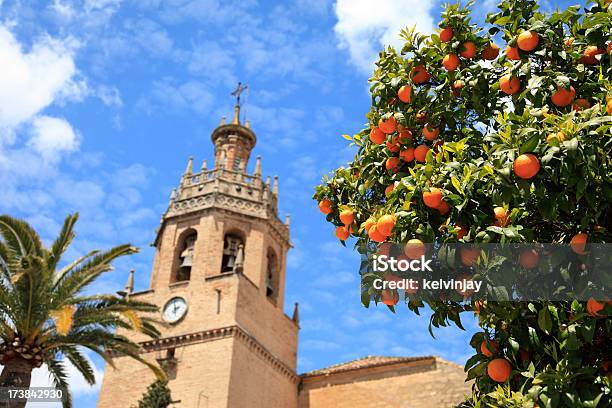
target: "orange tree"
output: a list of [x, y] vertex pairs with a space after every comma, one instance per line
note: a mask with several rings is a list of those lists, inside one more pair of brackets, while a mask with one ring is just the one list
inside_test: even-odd
[[[611, 242], [612, 190], [612, 115], [611, 53], [612, 7], [609, 0], [591, 1], [584, 10], [578, 6], [542, 15], [535, 0], [503, 0], [496, 13], [488, 14], [486, 29], [470, 23], [470, 6], [447, 5], [437, 33], [427, 37], [407, 28], [400, 33], [405, 44], [400, 52], [390, 47], [382, 51], [371, 80], [372, 105], [365, 128], [353, 136], [344, 136], [359, 149], [353, 161], [326, 177], [313, 196], [342, 242], [353, 235], [359, 250], [384, 242], [401, 244], [425, 242], [448, 243], [542, 242], [557, 243]], [[609, 406], [612, 319], [606, 317], [612, 308], [607, 302], [519, 302], [415, 300], [406, 293], [405, 304], [416, 313], [427, 304], [433, 311], [429, 327], [455, 323], [461, 327], [460, 312], [476, 312], [482, 331], [470, 340], [476, 354], [466, 363], [467, 379], [474, 379], [474, 395], [463, 406], [569, 407]], [[393, 305], [397, 294], [377, 293], [363, 285], [362, 300], [366, 307], [373, 300]], [[500, 49], [494, 41], [506, 44]]]

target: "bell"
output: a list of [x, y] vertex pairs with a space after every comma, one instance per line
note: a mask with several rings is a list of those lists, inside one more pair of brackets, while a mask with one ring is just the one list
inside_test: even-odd
[[188, 255], [184, 257], [180, 266], [181, 268], [184, 267], [192, 267], [193, 263], [193, 257], [190, 255]]
[[235, 257], [232, 255], [231, 254], [228, 258], [227, 264], [226, 266], [231, 269], [232, 268], [234, 267], [235, 261]]

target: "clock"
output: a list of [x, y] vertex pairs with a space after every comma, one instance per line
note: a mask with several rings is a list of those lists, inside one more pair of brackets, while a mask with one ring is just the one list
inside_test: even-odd
[[186, 313], [188, 308], [187, 303], [185, 299], [181, 297], [174, 297], [169, 300], [165, 305], [162, 312], [162, 319], [168, 323], [173, 324], [178, 322], [184, 317]]

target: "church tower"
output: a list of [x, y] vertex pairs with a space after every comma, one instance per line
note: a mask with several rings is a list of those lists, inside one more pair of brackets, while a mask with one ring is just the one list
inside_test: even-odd
[[[160, 308], [161, 338], [153, 340], [140, 334], [126, 334], [141, 344], [141, 356], [151, 362], [157, 361], [167, 372], [175, 408], [297, 407], [299, 377], [295, 374], [298, 327], [297, 308], [290, 319], [283, 311], [287, 252], [290, 247], [289, 219], [282, 223], [277, 214], [278, 179], [262, 181], [261, 159], [257, 157], [252, 175], [247, 172], [251, 152], [256, 143], [256, 137], [249, 124], [240, 122], [240, 104], [238, 100], [232, 122], [226, 123], [224, 118], [211, 136], [214, 147], [214, 168], [208, 169], [205, 160], [199, 169], [194, 169], [193, 158], [189, 159], [177, 189], [172, 192], [168, 209], [163, 215], [154, 243], [156, 250], [149, 290], [134, 292], [132, 273], [123, 294], [134, 299], [157, 304]], [[155, 378], [147, 367], [127, 357], [116, 355], [112, 357], [115, 369], [107, 365], [98, 403], [99, 408], [133, 407]]]

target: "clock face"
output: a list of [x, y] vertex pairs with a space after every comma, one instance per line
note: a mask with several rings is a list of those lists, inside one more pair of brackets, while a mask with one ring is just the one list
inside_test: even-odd
[[187, 303], [185, 299], [181, 297], [174, 297], [167, 302], [163, 309], [162, 316], [165, 321], [169, 323], [176, 323], [182, 319], [186, 313], [188, 308]]

